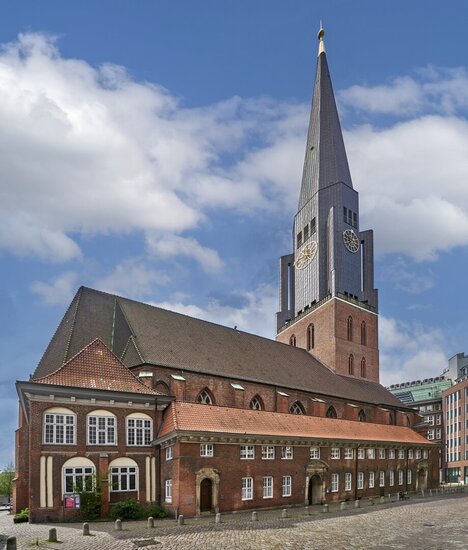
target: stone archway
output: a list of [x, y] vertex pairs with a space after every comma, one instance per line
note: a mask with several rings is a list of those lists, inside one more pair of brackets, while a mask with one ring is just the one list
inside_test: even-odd
[[416, 491], [422, 491], [420, 490], [427, 491], [428, 474], [428, 464], [425, 460], [418, 463], [417, 467], [416, 486]]
[[324, 462], [319, 460], [313, 460], [308, 465], [306, 469], [305, 498], [305, 505], [314, 504], [320, 504], [325, 502], [325, 473], [328, 469], [328, 465]]
[[202, 512], [214, 511], [215, 513], [219, 512], [219, 480], [220, 478], [218, 470], [210, 468], [203, 468], [196, 473], [196, 513], [198, 516]]

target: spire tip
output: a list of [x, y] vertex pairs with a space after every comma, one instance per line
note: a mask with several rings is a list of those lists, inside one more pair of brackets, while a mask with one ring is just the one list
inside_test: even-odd
[[322, 23], [322, 21], [320, 21], [320, 28], [317, 37], [319, 41], [319, 46], [318, 55], [325, 52], [324, 38], [325, 32]]

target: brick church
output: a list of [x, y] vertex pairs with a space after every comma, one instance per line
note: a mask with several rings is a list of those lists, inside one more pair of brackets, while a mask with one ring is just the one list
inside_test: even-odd
[[97, 482], [100, 486], [102, 515], [106, 515], [114, 503], [129, 498], [162, 505], [172, 514], [197, 515], [203, 513], [316, 504], [436, 487], [438, 480], [438, 447], [424, 438], [421, 418], [379, 384], [378, 303], [373, 278], [373, 232], [360, 230], [358, 193], [353, 189], [321, 31], [317, 67], [298, 210], [293, 223], [293, 252], [280, 259], [280, 304], [275, 341], [85, 287], [79, 288], [30, 380], [16, 382], [20, 403], [16, 444], [15, 511], [29, 507], [31, 521], [65, 520], [77, 514], [77, 493], [94, 490]]

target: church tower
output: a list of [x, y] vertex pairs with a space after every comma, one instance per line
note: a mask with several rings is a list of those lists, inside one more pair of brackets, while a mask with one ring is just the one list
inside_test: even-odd
[[379, 382], [378, 335], [378, 291], [374, 289], [373, 256], [373, 230], [360, 231], [358, 194], [353, 187], [326, 57], [324, 42], [324, 29], [318, 32], [319, 45], [317, 65], [299, 203], [293, 226], [293, 253], [280, 258], [280, 310], [277, 314], [277, 340], [306, 349], [338, 374]]

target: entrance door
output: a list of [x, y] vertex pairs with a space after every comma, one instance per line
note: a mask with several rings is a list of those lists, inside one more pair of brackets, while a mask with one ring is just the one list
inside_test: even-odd
[[308, 494], [308, 503], [311, 505], [317, 504], [321, 504], [322, 500], [322, 481], [319, 475], [314, 475], [309, 479]]
[[208, 512], [212, 510], [212, 479], [206, 478], [201, 481], [200, 486], [200, 512]]
[[424, 490], [424, 492], [427, 488], [427, 471], [423, 469], [422, 469], [418, 471], [418, 490]]

